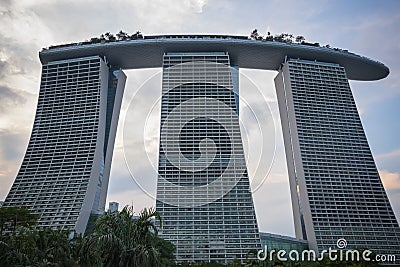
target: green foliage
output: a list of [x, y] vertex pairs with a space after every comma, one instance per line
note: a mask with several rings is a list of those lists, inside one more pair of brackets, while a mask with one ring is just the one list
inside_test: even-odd
[[18, 227], [23, 226], [28, 227], [36, 224], [38, 219], [38, 215], [31, 213], [27, 208], [21, 207], [0, 207], [0, 235], [2, 235], [11, 232], [15, 232]]
[[2, 252], [0, 256], [0, 266], [24, 266], [33, 265], [38, 266], [42, 265], [51, 266], [74, 266], [75, 262], [73, 255], [74, 245], [68, 238], [69, 233], [67, 231], [59, 230], [53, 230], [49, 228], [40, 230], [26, 227], [19, 227], [16, 231], [1, 237], [0, 244], [0, 249]]
[[[313, 262], [295, 261], [279, 261], [275, 254], [272, 261], [259, 261], [255, 259], [257, 251], [250, 251], [247, 256], [246, 262], [242, 264], [238, 258], [226, 265], [214, 262], [194, 263], [174, 263], [174, 257], [175, 247], [172, 243], [157, 236], [158, 230], [155, 224], [156, 220], [162, 225], [160, 215], [153, 209], [143, 209], [139, 214], [138, 218], [134, 219], [133, 208], [127, 206], [120, 212], [107, 212], [100, 216], [94, 224], [93, 232], [84, 236], [76, 235], [71, 239], [69, 231], [48, 228], [42, 229], [34, 228], [38, 217], [24, 208], [0, 208], [1, 233], [0, 238], [0, 267], [19, 266], [133, 266], [157, 266], [170, 267], [179, 266], [218, 267], [227, 266], [231, 267], [250, 266], [268, 267], [273, 266], [296, 267], [320, 267], [325, 266], [340, 267], [345, 266], [360, 267], [379, 266], [376, 262], [356, 261], [349, 262], [343, 261], [332, 261], [327, 257], [320, 261]], [[366, 248], [359, 248], [360, 256]], [[372, 253], [369, 258], [374, 258], [376, 254]]]
[[176, 250], [176, 246], [175, 248], [174, 244], [159, 237], [156, 237], [155, 243], [156, 249], [157, 247], [160, 253], [160, 266], [168, 267], [171, 266], [175, 266], [175, 258], [174, 253]]
[[[259, 34], [257, 29], [255, 29], [251, 32], [250, 37], [250, 39], [265, 41], [285, 43], [287, 44], [291, 44], [295, 43], [303, 45], [318, 47], [320, 47], [320, 43], [310, 43], [305, 41], [305, 37], [300, 35], [295, 37], [293, 34], [289, 33], [282, 33], [274, 36], [269, 32], [267, 32], [267, 36], [263, 37], [263, 36]], [[338, 48], [331, 48], [337, 51], [348, 52], [347, 50], [343, 50]], [[328, 44], [323, 47], [327, 48], [330, 48], [332, 47]]]
[[169, 257], [174, 252], [169, 250], [175, 248], [170, 246], [163, 249], [157, 248], [157, 244], [166, 244], [157, 238], [157, 230], [155, 222], [150, 219], [155, 218], [161, 223], [160, 215], [153, 209], [143, 209], [140, 213], [138, 219], [133, 219], [134, 213], [132, 207], [127, 206], [120, 212], [105, 212], [96, 222], [93, 233], [83, 238], [81, 250], [81, 260], [86, 264], [108, 266], [160, 266], [162, 252]]
[[242, 265], [240, 260], [238, 259], [234, 259], [233, 261], [227, 264], [227, 267], [241, 267]]
[[93, 232], [85, 236], [75, 235], [72, 239], [69, 231], [48, 228], [38, 229], [34, 227], [37, 217], [25, 209], [14, 208], [5, 210], [1, 207], [2, 222], [7, 228], [0, 237], [0, 266], [78, 266], [175, 266], [174, 259], [175, 248], [173, 244], [157, 236], [158, 230], [153, 219], [157, 219], [161, 226], [161, 219], [158, 213], [153, 209], [145, 209], [140, 212], [137, 220], [133, 218], [133, 207], [126, 207], [120, 212], [107, 212], [100, 216], [94, 226]]
[[[199, 263], [180, 263], [176, 265], [172, 265], [174, 266], [181, 267], [223, 267], [228, 265], [226, 265], [221, 263], [215, 262], [201, 262]], [[240, 264], [239, 266], [241, 266]]]

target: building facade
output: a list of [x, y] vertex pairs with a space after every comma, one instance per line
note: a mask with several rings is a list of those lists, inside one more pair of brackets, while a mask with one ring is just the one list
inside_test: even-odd
[[126, 77], [121, 70], [112, 68], [101, 58], [97, 56], [50, 62], [43, 65], [40, 90], [36, 114], [30, 139], [22, 165], [3, 206], [25, 206], [39, 215], [38, 227], [58, 227], [74, 230], [80, 233], [84, 233], [91, 214], [101, 213], [104, 209], [107, 192], [115, 135]]
[[[265, 254], [265, 251], [270, 252], [273, 250], [276, 252], [280, 250], [282, 250], [286, 252], [286, 256], [290, 254], [290, 252], [294, 250], [300, 253], [298, 254], [301, 254], [304, 250], [308, 250], [308, 243], [307, 241], [303, 239], [299, 239], [287, 236], [283, 236], [281, 235], [263, 232], [260, 232], [260, 236], [262, 247]], [[268, 255], [268, 260], [269, 258], [269, 253]]]
[[244, 261], [250, 250], [260, 248], [260, 240], [243, 150], [238, 117], [238, 81], [237, 68], [230, 67], [230, 59], [227, 53], [208, 52], [210, 53], [168, 53], [164, 55], [159, 164], [159, 172], [156, 208], [163, 219], [162, 237], [175, 244], [177, 261], [208, 261], [228, 262], [236, 258]]
[[104, 211], [115, 136], [126, 77], [121, 69], [163, 68], [160, 144], [156, 207], [163, 217], [164, 225], [161, 234], [177, 246], [177, 261], [214, 261], [227, 262], [235, 258], [244, 259], [249, 251], [260, 248], [260, 241], [243, 150], [238, 118], [239, 108], [238, 68], [248, 68], [280, 71], [275, 80], [285, 145], [296, 234], [297, 238], [307, 240], [310, 249], [321, 250], [336, 246], [337, 239], [345, 239], [350, 247], [368, 247], [380, 253], [399, 253], [400, 230], [381, 181], [363, 130], [347, 79], [369, 81], [385, 78], [390, 70], [382, 63], [343, 50], [297, 44], [251, 40], [245, 36], [211, 35], [165, 35], [101, 43], [84, 42], [57, 46], [42, 50], [39, 54], [43, 66], [37, 109], [29, 144], [18, 174], [3, 206], [25, 206], [40, 216], [39, 226], [70, 229], [84, 234], [88, 223]]
[[108, 211], [113, 212], [117, 212], [119, 207], [119, 203], [117, 202], [109, 202], [109, 206]]
[[297, 238], [308, 240], [310, 248], [320, 252], [325, 249], [336, 248], [338, 239], [346, 239], [348, 248], [368, 248], [379, 253], [399, 254], [400, 248], [400, 237], [399, 226], [383, 186], [368, 144], [346, 75], [344, 67], [331, 63], [293, 59], [288, 59], [284, 63], [275, 81], [285, 146], [295, 224], [295, 230]]

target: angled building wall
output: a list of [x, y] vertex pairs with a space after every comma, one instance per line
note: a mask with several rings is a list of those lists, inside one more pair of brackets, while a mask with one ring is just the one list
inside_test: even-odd
[[40, 216], [39, 227], [61, 227], [65, 229], [73, 229], [80, 233], [85, 231], [90, 214], [104, 211], [105, 200], [108, 184], [115, 135], [126, 76], [119, 70], [111, 69], [104, 60], [97, 56], [52, 62], [43, 65], [40, 90], [36, 114], [30, 140], [20, 170], [6, 199], [5, 206], [25, 206]]
[[337, 64], [301, 60], [289, 59], [283, 65], [275, 80], [285, 145], [296, 233], [297, 238], [308, 239], [310, 249], [321, 251], [330, 247], [336, 250], [337, 240], [342, 238], [346, 239], [349, 248], [366, 247], [382, 254], [398, 254], [400, 250], [400, 229], [381, 181], [364, 132], [346, 75], [345, 69]]
[[163, 220], [162, 237], [174, 243], [176, 247], [176, 261], [196, 262], [203, 261], [229, 262], [236, 258], [244, 261], [249, 250], [260, 249], [260, 240], [243, 150], [238, 117], [238, 87], [237, 69], [230, 66], [229, 54], [225, 53], [204, 52], [206, 53], [168, 53], [164, 55], [159, 164], [159, 171], [156, 208]]

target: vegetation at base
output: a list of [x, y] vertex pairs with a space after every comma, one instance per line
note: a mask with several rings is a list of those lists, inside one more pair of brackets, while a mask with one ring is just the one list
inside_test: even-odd
[[[321, 267], [325, 266], [340, 267], [358, 267], [380, 266], [376, 263], [361, 261], [332, 261], [325, 257], [322, 261], [311, 262], [293, 261], [280, 261], [275, 257], [270, 261], [260, 261], [253, 259], [257, 251], [251, 251], [243, 265], [238, 258], [227, 264], [223, 264], [215, 262], [193, 263], [174, 263], [175, 245], [157, 236], [158, 230], [155, 219], [159, 222], [160, 228], [162, 224], [160, 216], [154, 209], [143, 209], [137, 218], [133, 219], [134, 213], [132, 207], [126, 206], [121, 212], [107, 212], [100, 216], [94, 224], [93, 232], [80, 236], [64, 230], [47, 228], [41, 229], [35, 227], [38, 216], [31, 213], [26, 208], [4, 207], [0, 208], [0, 224], [1, 228], [0, 241], [0, 266], [4, 267], [13, 266], [58, 266], [62, 267], [77, 266], [135, 266], [192, 267], [249, 267], [253, 266], [264, 267], [278, 266], [285, 267]], [[359, 249], [360, 252], [366, 249]], [[372, 254], [370, 258], [374, 258]]]
[[11, 232], [15, 232], [17, 228], [23, 226], [27, 227], [35, 225], [38, 219], [38, 215], [31, 213], [27, 208], [23, 207], [2, 207], [0, 210], [0, 237], [4, 233]]
[[83, 257], [79, 260], [86, 265], [93, 266], [159, 266], [162, 261], [167, 261], [172, 259], [175, 248], [171, 243], [168, 246], [158, 247], [168, 242], [164, 240], [162, 242], [157, 235], [157, 228], [154, 221], [150, 218], [156, 218], [159, 222], [161, 227], [161, 219], [158, 213], [153, 209], [143, 209], [140, 213], [138, 218], [134, 220], [132, 218], [134, 214], [132, 207], [126, 207], [120, 212], [107, 212], [98, 219], [96, 223], [92, 234], [85, 237], [82, 241], [80, 253]]
[[40, 229], [35, 227], [35, 223], [38, 217], [32, 214], [26, 209], [0, 207], [0, 221], [4, 230], [0, 236], [0, 266], [95, 266], [174, 266], [174, 256], [175, 248], [173, 244], [157, 236], [158, 230], [153, 219], [157, 219], [161, 225], [161, 219], [158, 213], [153, 209], [143, 209], [139, 214], [138, 218], [134, 219], [133, 208], [128, 206], [119, 212], [107, 212], [100, 216], [96, 222], [92, 233], [83, 236], [77, 235], [65, 230], [48, 228]]
[[76, 241], [68, 239], [68, 232], [60, 230], [53, 230], [49, 228], [38, 230], [33, 228], [21, 226], [14, 232], [0, 237], [0, 266], [75, 266], [76, 246]]
[[[242, 264], [238, 263], [229, 263], [226, 265], [219, 263], [213, 263], [215, 262], [207, 263], [192, 264], [184, 265], [186, 264], [180, 265], [172, 265], [179, 267], [373, 267], [382, 266], [375, 263], [350, 262], [342, 262], [322, 261], [320, 262], [276, 262], [252, 263], [246, 263]], [[159, 265], [162, 266], [164, 265]]]
[[181, 267], [376, 267], [381, 265], [371, 262], [365, 262], [361, 261], [357, 262], [336, 261], [332, 261], [326, 258], [321, 261], [311, 262], [285, 261], [280, 261], [276, 259], [272, 261], [265, 261], [261, 262], [256, 260], [248, 260], [242, 265], [239, 260], [235, 260], [232, 262], [225, 265], [225, 264], [213, 262], [209, 263], [185, 264], [181, 264], [175, 265]]

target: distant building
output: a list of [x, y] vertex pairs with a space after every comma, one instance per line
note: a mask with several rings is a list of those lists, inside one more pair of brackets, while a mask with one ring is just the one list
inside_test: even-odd
[[292, 237], [275, 234], [270, 233], [260, 232], [260, 237], [262, 246], [262, 250], [263, 249], [267, 248], [268, 253], [272, 250], [273, 250], [277, 251], [282, 250], [286, 251], [287, 255], [291, 250], [295, 250], [300, 253], [303, 251], [308, 249], [308, 241], [306, 240], [299, 239]]
[[0, 201], [0, 207], [2, 207], [4, 203], [4, 201]]
[[118, 211], [119, 205], [119, 203], [117, 202], [109, 202], [109, 207], [108, 211], [109, 211], [113, 212]]

